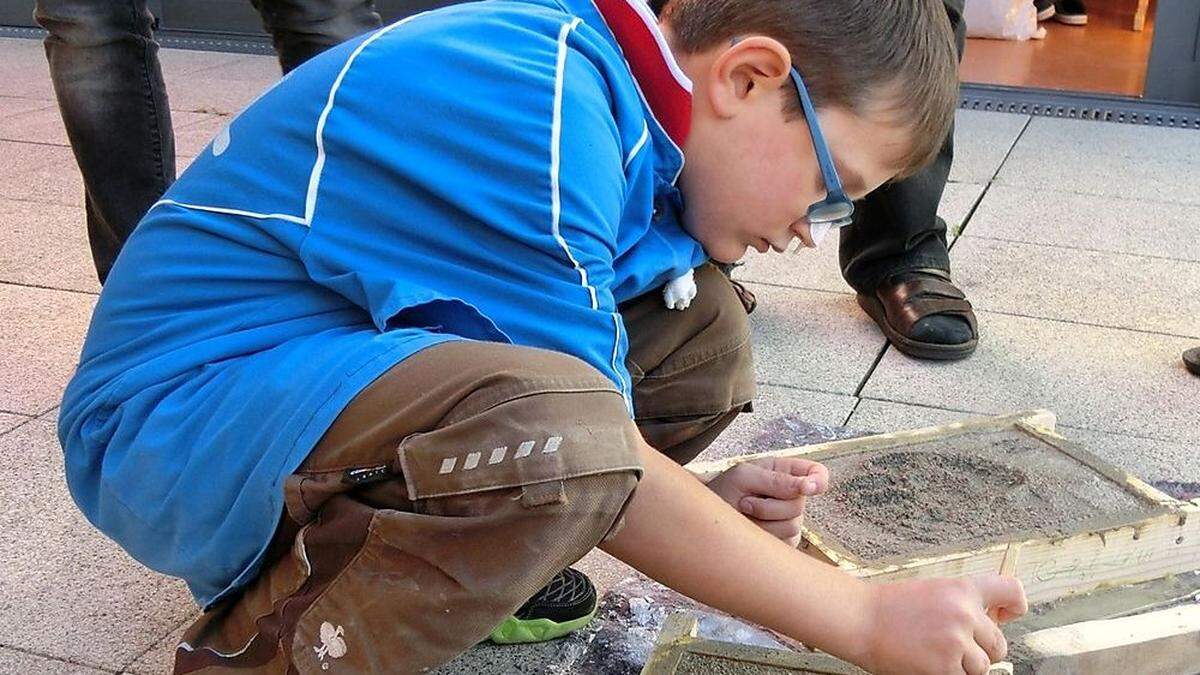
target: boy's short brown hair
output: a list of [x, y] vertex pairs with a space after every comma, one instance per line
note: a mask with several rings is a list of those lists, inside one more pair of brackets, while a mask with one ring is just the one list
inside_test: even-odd
[[[702, 52], [739, 36], [764, 35], [780, 41], [789, 51], [817, 107], [840, 106], [858, 114], [893, 114], [896, 123], [911, 130], [911, 141], [905, 153], [895, 159], [901, 178], [912, 174], [933, 160], [947, 138], [958, 103], [957, 54], [952, 30], [942, 0], [668, 0], [662, 10], [675, 36], [677, 47], [688, 53]], [[801, 115], [800, 106], [789, 85], [784, 106], [789, 115]]]

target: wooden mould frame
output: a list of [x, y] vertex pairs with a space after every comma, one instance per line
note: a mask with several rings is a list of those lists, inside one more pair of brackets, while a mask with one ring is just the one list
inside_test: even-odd
[[656, 645], [640, 675], [674, 675], [687, 655], [724, 660], [747, 666], [767, 667], [794, 672], [798, 675], [868, 675], [864, 671], [826, 654], [797, 652], [698, 638], [698, 622], [695, 616], [687, 612], [678, 612], [667, 617], [656, 641]]
[[1156, 509], [1151, 516], [1132, 522], [1113, 522], [1056, 537], [1022, 537], [974, 549], [875, 565], [858, 559], [818, 533], [806, 529], [801, 547], [808, 553], [856, 576], [873, 582], [936, 577], [957, 577], [998, 571], [1021, 578], [1030, 602], [1042, 602], [1106, 587], [1140, 582], [1200, 569], [1200, 499], [1189, 502], [1177, 500], [1123, 470], [1109, 464], [1054, 431], [1056, 419], [1050, 411], [1036, 410], [1027, 412], [755, 454], [690, 465], [686, 467], [704, 481], [736, 464], [761, 457], [800, 456], [813, 459], [904, 446], [975, 433], [1016, 429], [1042, 441], [1097, 472]]

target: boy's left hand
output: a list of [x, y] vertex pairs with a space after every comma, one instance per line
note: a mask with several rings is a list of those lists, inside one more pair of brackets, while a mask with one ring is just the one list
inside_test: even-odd
[[790, 457], [756, 459], [736, 465], [711, 480], [707, 485], [720, 497], [765, 530], [793, 546], [798, 545], [801, 536], [806, 497], [824, 494], [829, 486], [829, 471], [824, 465], [810, 460]]

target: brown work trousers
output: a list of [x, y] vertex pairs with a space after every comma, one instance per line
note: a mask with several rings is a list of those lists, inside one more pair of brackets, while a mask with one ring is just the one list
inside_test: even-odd
[[631, 343], [627, 365], [633, 381], [635, 420], [630, 420], [623, 397], [603, 375], [579, 359], [556, 352], [496, 343], [461, 341], [433, 346], [401, 362], [366, 388], [347, 406], [285, 487], [286, 509], [259, 577], [240, 594], [215, 605], [188, 629], [176, 651], [175, 673], [213, 673], [231, 670], [267, 673], [417, 673], [445, 662], [478, 642], [553, 577], [615, 531], [641, 471], [637, 455], [639, 437], [682, 464], [696, 456], [749, 404], [754, 388], [746, 299], [715, 267], [697, 269], [698, 296], [685, 312], [666, 309], [660, 293], [650, 293], [620, 307]]

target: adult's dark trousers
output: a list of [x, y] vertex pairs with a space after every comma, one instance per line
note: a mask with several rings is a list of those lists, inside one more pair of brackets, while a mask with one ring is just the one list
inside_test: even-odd
[[[950, 272], [946, 224], [936, 213], [947, 182], [953, 157], [953, 129], [934, 162], [912, 177], [879, 188], [857, 204], [853, 225], [842, 229], [839, 252], [843, 275], [847, 282], [860, 293], [872, 296], [877, 285], [896, 273], [922, 268], [932, 268]], [[960, 57], [964, 46], [966, 29], [962, 17], [964, 0], [943, 0], [953, 28]]]
[[[125, 240], [152, 204], [159, 199], [176, 177], [174, 141], [169, 106], [154, 36], [156, 21], [144, 0], [37, 0], [34, 19], [49, 32], [44, 44], [54, 88], [66, 130], [83, 178], [88, 237], [98, 277], [103, 284]], [[381, 25], [372, 0], [252, 0], [273, 40], [284, 73], [327, 48]]]

